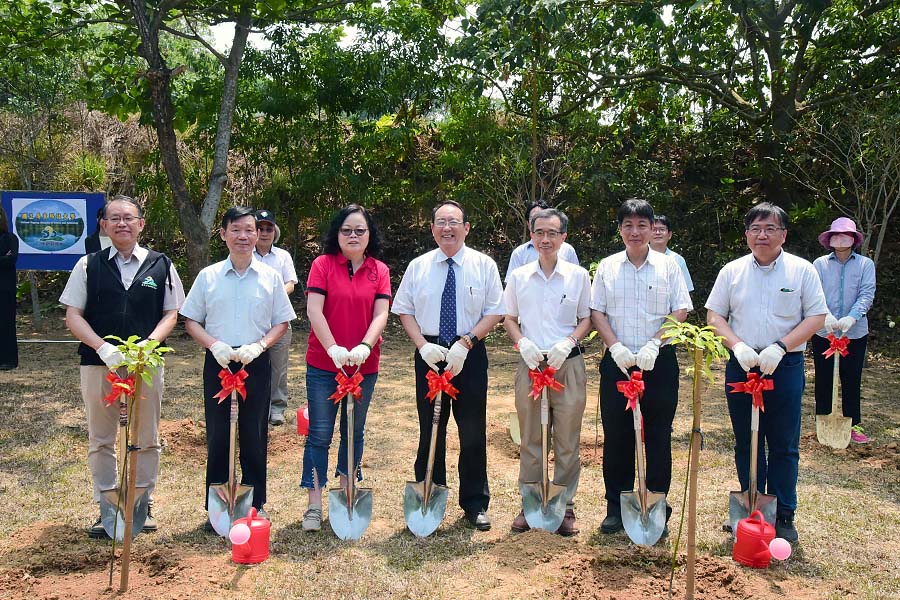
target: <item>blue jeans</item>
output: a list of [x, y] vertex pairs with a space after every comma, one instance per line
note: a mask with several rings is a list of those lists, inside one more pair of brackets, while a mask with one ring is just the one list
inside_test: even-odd
[[[329, 397], [337, 389], [336, 373], [320, 369], [307, 365], [306, 382], [309, 413], [309, 432], [304, 452], [301, 488], [314, 489], [313, 468], [315, 468], [319, 488], [325, 489], [327, 481], [328, 463], [328, 453], [334, 431], [334, 425], [339, 406], [341, 408], [340, 427], [340, 440], [337, 466], [335, 476], [348, 475], [346, 429], [347, 431], [346, 412], [343, 401], [336, 404]], [[362, 472], [360, 466], [364, 443], [364, 430], [367, 413], [378, 375], [374, 374], [365, 375], [361, 384], [362, 396], [355, 404], [354, 413], [354, 462], [356, 466], [358, 479], [362, 480]]]
[[[777, 512], [779, 517], [793, 517], [797, 504], [796, 486], [798, 477], [800, 429], [801, 425], [801, 401], [805, 386], [804, 357], [802, 351], [785, 354], [772, 376], [774, 389], [763, 393], [764, 410], [760, 412], [758, 441], [757, 486], [760, 492], [772, 494], [777, 498]], [[746, 374], [733, 356], [727, 364], [725, 376], [727, 401], [735, 437], [735, 459], [737, 472], [742, 491], [749, 488], [751, 395], [743, 393], [733, 393], [726, 383], [746, 381]]]

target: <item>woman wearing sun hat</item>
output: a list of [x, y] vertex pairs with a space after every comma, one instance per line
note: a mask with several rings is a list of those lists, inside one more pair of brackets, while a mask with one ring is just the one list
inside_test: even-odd
[[858, 444], [870, 441], [863, 431], [861, 424], [860, 393], [861, 375], [866, 351], [868, 332], [867, 313], [873, 302], [876, 286], [875, 266], [872, 260], [853, 251], [862, 243], [863, 237], [852, 220], [846, 217], [839, 217], [832, 222], [830, 229], [820, 234], [818, 240], [830, 253], [816, 259], [813, 264], [822, 282], [829, 312], [826, 316], [825, 325], [812, 339], [815, 373], [816, 414], [830, 414], [833, 377], [833, 358], [825, 358], [823, 354], [829, 347], [828, 334], [849, 337], [848, 354], [841, 357], [839, 367], [841, 383], [843, 415], [852, 419], [851, 439]]

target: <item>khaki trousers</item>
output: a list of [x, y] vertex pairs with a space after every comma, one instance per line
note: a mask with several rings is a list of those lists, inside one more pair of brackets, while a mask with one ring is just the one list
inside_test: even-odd
[[[569, 508], [573, 507], [580, 476], [580, 442], [582, 419], [586, 403], [586, 369], [583, 356], [579, 355], [565, 361], [554, 377], [565, 386], [561, 391], [548, 390], [554, 461], [552, 483], [566, 487], [566, 500]], [[541, 399], [530, 397], [531, 383], [525, 363], [520, 357], [515, 378], [515, 401], [521, 435], [519, 482], [540, 482], [542, 477], [542, 460], [540, 410]]]
[[271, 401], [269, 409], [269, 417], [285, 414], [288, 404], [288, 371], [289, 353], [292, 336], [290, 325], [284, 335], [268, 349], [271, 365], [271, 381], [270, 386]]
[[[82, 365], [80, 369], [81, 390], [85, 406], [89, 438], [88, 453], [88, 465], [91, 471], [93, 483], [93, 500], [99, 503], [101, 491], [118, 488], [117, 456], [116, 445], [119, 426], [119, 401], [107, 406], [103, 399], [111, 391], [111, 385], [106, 379], [108, 369], [104, 366]], [[147, 487], [151, 494], [156, 483], [160, 459], [158, 432], [164, 376], [162, 366], [153, 378], [152, 387], [142, 383], [141, 388], [142, 398], [137, 402], [139, 423], [138, 440], [129, 439], [129, 444], [140, 448], [131, 458], [137, 460], [136, 487]], [[130, 421], [135, 415], [129, 415]]]

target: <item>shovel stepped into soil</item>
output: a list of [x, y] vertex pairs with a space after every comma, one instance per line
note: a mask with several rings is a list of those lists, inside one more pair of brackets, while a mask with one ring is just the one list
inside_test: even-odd
[[827, 357], [833, 354], [832, 399], [831, 413], [827, 415], [816, 415], [816, 432], [818, 443], [837, 449], [846, 449], [851, 441], [852, 418], [843, 416], [843, 411], [839, 393], [840, 375], [839, 368], [840, 358], [848, 354], [847, 348], [848, 338], [843, 336], [839, 337], [831, 333], [828, 338], [832, 345], [823, 353]]
[[247, 377], [247, 373], [243, 368], [236, 374], [226, 367], [219, 375], [224, 386], [217, 396], [221, 400], [230, 391], [230, 421], [228, 482], [210, 485], [207, 500], [209, 521], [216, 533], [223, 537], [227, 537], [235, 520], [248, 516], [253, 500], [253, 486], [238, 484], [236, 469], [236, 436], [239, 410], [237, 397], [239, 392], [245, 398], [245, 391], [243, 380]]
[[329, 521], [332, 529], [338, 538], [345, 540], [358, 540], [366, 530], [371, 520], [373, 504], [373, 496], [371, 488], [356, 488], [358, 465], [354, 465], [355, 451], [354, 418], [355, 399], [363, 394], [357, 384], [363, 380], [359, 371], [352, 377], [348, 378], [343, 370], [336, 378], [339, 384], [335, 395], [339, 398], [346, 388], [346, 394], [343, 399], [346, 414], [347, 456], [348, 473], [346, 488], [342, 487], [328, 491]]

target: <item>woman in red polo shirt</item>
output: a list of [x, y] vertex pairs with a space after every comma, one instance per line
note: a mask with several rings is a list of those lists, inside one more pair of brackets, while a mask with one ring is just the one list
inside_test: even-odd
[[[358, 367], [364, 378], [361, 386], [363, 394], [355, 409], [355, 459], [358, 480], [363, 478], [359, 467], [363, 450], [365, 420], [377, 377], [379, 365], [381, 334], [387, 322], [391, 295], [389, 268], [375, 257], [381, 253], [381, 237], [368, 211], [360, 205], [350, 204], [339, 211], [332, 221], [323, 241], [323, 253], [313, 261], [307, 283], [307, 311], [311, 327], [306, 357], [307, 367], [306, 380], [309, 411], [309, 433], [304, 453], [301, 487], [309, 489], [309, 504], [301, 525], [304, 531], [320, 531], [322, 518], [322, 490], [327, 486], [328, 454], [338, 408], [343, 402], [336, 404], [329, 398], [337, 388], [335, 377], [342, 365], [349, 375]], [[341, 408], [340, 444], [336, 473], [343, 488], [347, 485], [346, 413]]]

